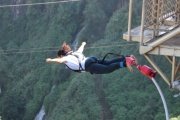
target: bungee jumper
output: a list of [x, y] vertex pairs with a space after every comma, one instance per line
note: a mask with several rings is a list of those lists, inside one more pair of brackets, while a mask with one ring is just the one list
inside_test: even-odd
[[133, 71], [132, 66], [137, 66], [137, 61], [135, 57], [133, 55], [125, 56], [122, 55], [118, 57], [111, 60], [104, 60], [106, 59], [100, 60], [95, 57], [85, 57], [83, 53], [86, 42], [82, 42], [81, 46], [79, 47], [77, 51], [72, 51], [71, 47], [65, 41], [57, 53], [58, 58], [47, 58], [46, 61], [48, 63], [54, 62], [55, 63], [63, 63], [71, 70], [77, 72], [84, 72], [82, 71], [88, 72], [92, 74], [105, 74], [110, 73], [120, 68], [122, 68], [127, 67], [131, 72]]
[[[99, 60], [95, 57], [85, 57], [83, 54], [84, 47], [86, 44], [86, 42], [83, 42], [77, 51], [72, 51], [70, 46], [64, 42], [57, 54], [59, 56], [56, 58], [48, 58], [47, 57], [46, 62], [51, 63], [49, 62], [63, 63], [70, 69], [76, 72], [80, 72], [84, 71], [89, 72], [92, 74], [105, 74], [110, 73], [120, 68], [122, 68], [127, 67], [131, 72], [132, 70], [132, 66], [135, 66], [140, 72], [141, 73], [147, 77], [152, 80], [152, 81], [156, 87], [159, 93], [163, 103], [166, 119], [167, 120], [169, 120], [169, 114], [166, 102], [163, 94], [158, 84], [155, 79], [156, 74], [157, 72], [148, 66], [146, 65], [140, 65], [138, 64], [136, 59], [133, 55], [127, 56], [123, 56], [121, 55], [120, 57], [110, 60], [109, 61], [105, 60], [106, 54], [105, 57], [101, 60]], [[175, 96], [175, 97], [179, 96], [179, 94]]]

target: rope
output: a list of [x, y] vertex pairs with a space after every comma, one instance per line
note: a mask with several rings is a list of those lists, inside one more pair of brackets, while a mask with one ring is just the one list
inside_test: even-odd
[[[20, 54], [33, 53], [48, 52], [59, 51], [56, 49], [59, 49], [59, 47], [53, 47], [49, 48], [38, 48], [24, 49], [13, 49], [2, 51], [1, 49], [0, 54], [0, 55], [11, 54]], [[84, 49], [98, 49], [102, 48], [117, 47], [124, 46], [125, 47], [126, 46], [137, 45], [132, 43], [130, 45], [130, 43], [125, 45], [124, 44], [116, 45], [118, 44], [114, 45], [109, 45], [99, 46], [87, 47]], [[11, 53], [6, 53], [9, 52]]]
[[154, 78], [150, 79], [152, 80], [158, 91], [160, 96], [163, 103], [165, 114], [166, 120], [169, 120], [169, 115], [168, 108], [166, 102], [166, 101], [162, 92], [158, 84]]
[[[12, 49], [0, 50], [0, 52], [5, 52], [14, 51], [18, 51], [21, 50], [19, 51], [30, 50], [35, 50], [48, 49], [58, 49], [61, 47], [59, 46], [49, 47], [47, 46], [45, 47], [32, 48], [20, 49]], [[108, 45], [106, 44], [110, 45], [110, 43], [99, 43], [98, 46], [104, 45]], [[116, 45], [120, 43], [120, 42], [111, 42], [111, 45], [115, 44]], [[130, 44], [126, 42], [122, 43], [121, 41], [121, 46], [123, 44]], [[88, 44], [88, 46], [91, 46], [95, 44], [93, 44]], [[69, 45], [73, 47], [77, 45]], [[87, 47], [85, 48], [89, 48], [91, 47]], [[132, 43], [131, 42], [131, 44], [132, 44]]]
[[39, 5], [43, 5], [54, 4], [61, 3], [72, 2], [76, 2], [81, 0], [65, 0], [61, 1], [48, 2], [34, 3], [19, 4], [13, 4], [15, 5], [11, 4], [13, 5], [0, 5], [0, 8], [15, 7], [26, 6], [32, 6]]

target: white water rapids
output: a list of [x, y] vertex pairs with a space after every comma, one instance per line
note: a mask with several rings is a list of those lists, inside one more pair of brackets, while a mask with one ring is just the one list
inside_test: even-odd
[[45, 120], [45, 110], [44, 106], [42, 106], [40, 111], [39, 112], [36, 116], [34, 120]]

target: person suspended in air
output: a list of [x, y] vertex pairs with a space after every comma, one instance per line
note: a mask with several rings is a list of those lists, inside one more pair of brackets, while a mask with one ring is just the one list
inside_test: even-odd
[[83, 53], [84, 48], [86, 44], [86, 42], [82, 42], [81, 46], [79, 47], [77, 51], [72, 51], [71, 46], [64, 42], [61, 47], [57, 53], [58, 58], [47, 58], [46, 61], [48, 63], [54, 62], [57, 63], [63, 63], [70, 69], [76, 72], [83, 72], [81, 71], [89, 72], [92, 74], [105, 74], [110, 73], [121, 68], [127, 67], [131, 72], [132, 70], [132, 66], [136, 66], [137, 64], [136, 58], [132, 55], [126, 56], [122, 56], [115, 58], [111, 60], [99, 60], [98, 58], [94, 57], [85, 57]]

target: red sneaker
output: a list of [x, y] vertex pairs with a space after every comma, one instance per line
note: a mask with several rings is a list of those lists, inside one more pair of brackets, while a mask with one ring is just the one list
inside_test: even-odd
[[127, 67], [130, 71], [131, 73], [133, 71], [132, 66], [137, 66], [137, 62], [136, 58], [132, 55], [125, 57], [126, 61], [126, 65]]

